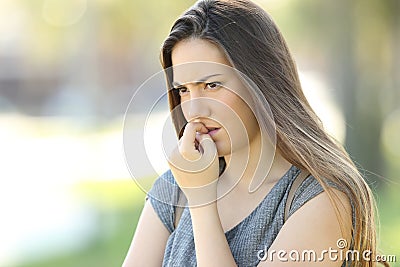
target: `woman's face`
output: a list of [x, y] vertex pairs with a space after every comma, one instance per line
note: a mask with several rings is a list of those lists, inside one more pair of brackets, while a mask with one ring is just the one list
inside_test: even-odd
[[208, 133], [215, 142], [219, 156], [225, 156], [244, 148], [248, 149], [248, 144], [258, 137], [260, 132], [258, 124], [253, 112], [243, 99], [250, 103], [250, 96], [248, 90], [244, 85], [239, 77], [238, 73], [234, 71], [223, 53], [218, 46], [206, 40], [200, 39], [189, 39], [178, 42], [174, 47], [172, 51], [173, 77], [173, 84], [174, 90], [178, 90], [180, 95], [182, 112], [188, 122], [195, 121], [203, 123], [209, 131]]

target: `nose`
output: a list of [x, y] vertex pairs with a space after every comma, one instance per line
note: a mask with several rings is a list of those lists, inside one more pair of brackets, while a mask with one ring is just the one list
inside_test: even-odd
[[182, 108], [187, 121], [193, 120], [193, 119], [201, 117], [209, 117], [211, 113], [210, 106], [210, 99], [207, 98], [203, 96], [201, 92], [198, 92], [201, 90], [191, 90], [190, 97], [191, 98], [187, 100], [182, 103]]
[[207, 99], [203, 97], [199, 97], [201, 98], [194, 98], [190, 100], [189, 118], [188, 117], [189, 120], [194, 119], [200, 117], [209, 117], [210, 114], [208, 105], [207, 104]]

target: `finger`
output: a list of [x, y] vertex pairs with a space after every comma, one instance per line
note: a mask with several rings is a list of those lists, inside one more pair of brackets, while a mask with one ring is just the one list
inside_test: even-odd
[[206, 133], [209, 131], [208, 130], [205, 126], [205, 125], [199, 122], [189, 122], [186, 126], [184, 132], [180, 141], [180, 151], [184, 152], [184, 153], [197, 151], [196, 146], [196, 134], [199, 133]]
[[197, 141], [199, 142], [199, 146], [201, 149], [201, 153], [204, 154], [208, 154], [212, 156], [217, 152], [216, 146], [214, 141], [209, 134], [198, 134], [196, 137]]

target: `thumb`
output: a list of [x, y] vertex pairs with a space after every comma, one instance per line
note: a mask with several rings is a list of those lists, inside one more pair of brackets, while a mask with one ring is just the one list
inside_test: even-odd
[[202, 155], [202, 159], [203, 158], [208, 161], [208, 160], [212, 161], [217, 155], [217, 151], [215, 143], [211, 137], [210, 135], [206, 134], [199, 134], [201, 135], [197, 135], [196, 138], [199, 143], [199, 149]]

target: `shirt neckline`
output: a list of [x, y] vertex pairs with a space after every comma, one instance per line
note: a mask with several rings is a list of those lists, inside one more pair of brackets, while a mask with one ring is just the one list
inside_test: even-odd
[[295, 175], [299, 170], [296, 166], [292, 165], [286, 172], [275, 184], [260, 203], [256, 206], [252, 212], [237, 224], [230, 229], [226, 231], [225, 230], [225, 235], [227, 235], [231, 232], [235, 231], [238, 228], [246, 221], [256, 213], [261, 207], [275, 192], [287, 179], [289, 179], [290, 174], [293, 173], [294, 175], [292, 176], [297, 176]]

